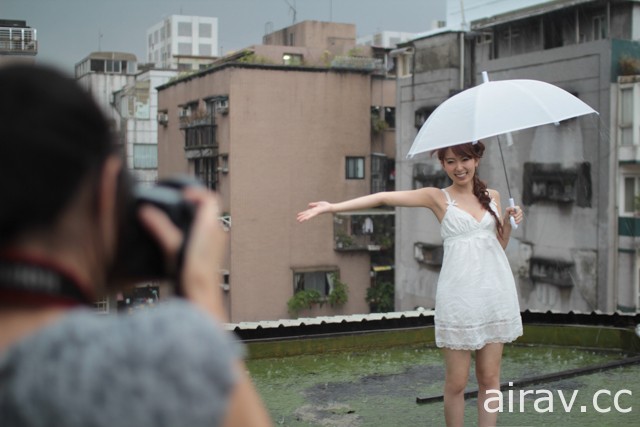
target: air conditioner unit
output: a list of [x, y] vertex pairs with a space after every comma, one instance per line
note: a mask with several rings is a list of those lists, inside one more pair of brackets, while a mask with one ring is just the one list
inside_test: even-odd
[[218, 167], [217, 170], [218, 172], [222, 172], [223, 174], [227, 174], [229, 171], [228, 167]]
[[158, 123], [163, 125], [167, 125], [168, 123], [169, 118], [167, 113], [158, 113], [157, 116], [157, 121]]
[[221, 114], [227, 114], [229, 110], [229, 103], [228, 99], [222, 99], [217, 101], [216, 102], [216, 111], [220, 113]]
[[179, 117], [181, 118], [185, 118], [190, 116], [190, 112], [189, 109], [181, 109], [179, 112]]

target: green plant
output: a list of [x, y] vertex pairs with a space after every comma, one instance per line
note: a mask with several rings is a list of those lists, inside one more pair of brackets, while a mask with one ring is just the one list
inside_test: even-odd
[[343, 282], [334, 274], [332, 275], [333, 281], [333, 288], [328, 296], [328, 300], [329, 304], [333, 307], [343, 305], [348, 301], [348, 286]]
[[293, 317], [297, 317], [299, 312], [304, 309], [309, 309], [315, 304], [322, 303], [322, 296], [318, 291], [314, 290], [300, 290], [295, 293], [289, 300], [287, 303], [288, 309], [289, 314]]
[[237, 62], [242, 63], [254, 64], [267, 65], [273, 65], [274, 61], [266, 57], [258, 55], [252, 52], [238, 59]]
[[349, 235], [341, 231], [339, 231], [336, 236], [336, 241], [338, 248], [348, 248], [354, 245], [354, 241], [352, 237]]
[[363, 51], [362, 49], [358, 47], [354, 47], [348, 51], [347, 56], [352, 57], [359, 57], [363, 56]]
[[394, 284], [390, 282], [380, 282], [367, 289], [366, 297], [365, 298], [370, 307], [371, 312], [389, 312], [394, 310]]
[[640, 59], [631, 57], [627, 55], [622, 55], [619, 60], [619, 75], [635, 75], [640, 74]]
[[372, 114], [371, 121], [371, 127], [373, 132], [377, 134], [382, 132], [388, 129], [388, 123], [383, 119], [378, 116]]

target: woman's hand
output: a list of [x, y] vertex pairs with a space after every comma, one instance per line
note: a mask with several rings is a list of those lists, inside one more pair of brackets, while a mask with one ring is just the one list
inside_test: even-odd
[[506, 213], [505, 218], [503, 222], [503, 226], [509, 224], [509, 228], [511, 226], [509, 218], [512, 217], [514, 218], [516, 224], [520, 224], [523, 220], [524, 219], [524, 215], [522, 210], [519, 206], [516, 206], [512, 207], [507, 207], [506, 209]]
[[313, 202], [308, 205], [309, 207], [308, 209], [297, 214], [297, 221], [302, 222], [306, 221], [320, 214], [332, 212], [332, 204], [325, 201], [320, 201], [318, 202]]

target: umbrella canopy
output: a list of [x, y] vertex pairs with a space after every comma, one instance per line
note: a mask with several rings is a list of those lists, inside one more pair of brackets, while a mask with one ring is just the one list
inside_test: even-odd
[[533, 80], [515, 80], [489, 81], [484, 72], [484, 83], [461, 92], [445, 101], [431, 114], [418, 133], [407, 156], [410, 158], [419, 153], [478, 140], [506, 133], [551, 123], [558, 123], [563, 120], [597, 112], [575, 96], [556, 86], [545, 82]]

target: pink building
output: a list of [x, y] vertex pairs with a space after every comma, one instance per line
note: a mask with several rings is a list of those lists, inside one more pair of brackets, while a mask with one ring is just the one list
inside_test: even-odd
[[[315, 289], [325, 299], [340, 282], [348, 285], [348, 301], [343, 305], [318, 304], [310, 311], [300, 311], [299, 316], [368, 313], [370, 309], [365, 297], [376, 271], [391, 268], [383, 265], [393, 254], [393, 211], [379, 211], [323, 217], [304, 224], [296, 224], [295, 215], [314, 200], [338, 200], [364, 195], [393, 186], [395, 80], [387, 76], [379, 61], [355, 48], [355, 26], [306, 21], [264, 37], [266, 42], [292, 42], [293, 46], [271, 45], [255, 46], [216, 62], [211, 68], [165, 84], [158, 88], [159, 129], [158, 134], [158, 177], [187, 172], [197, 176], [220, 194], [226, 220], [230, 226], [229, 256], [224, 286], [232, 322], [290, 318], [287, 303], [296, 291]], [[299, 40], [305, 40], [306, 46], [296, 45]]]

